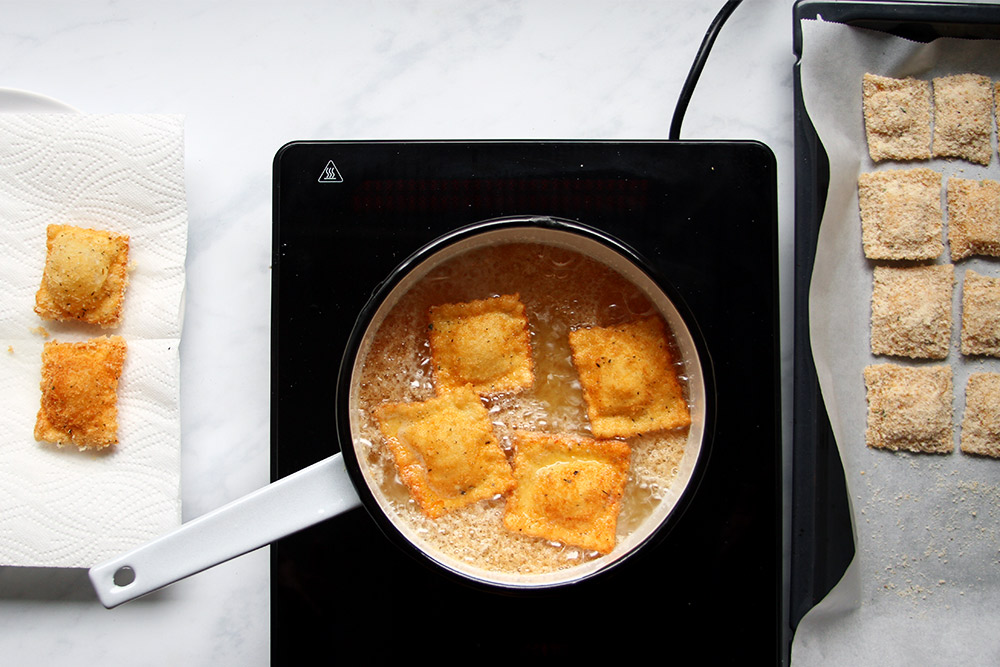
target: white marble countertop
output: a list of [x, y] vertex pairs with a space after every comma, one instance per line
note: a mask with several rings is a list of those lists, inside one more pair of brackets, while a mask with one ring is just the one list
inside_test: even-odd
[[[84, 112], [176, 113], [185, 115], [189, 232], [186, 316], [182, 345], [183, 518], [188, 521], [269, 482], [269, 355], [272, 157], [285, 142], [301, 139], [666, 139], [675, 102], [704, 32], [723, 3], [697, 0], [343, 1], [239, 2], [66, 0], [31, 2], [0, 1], [0, 87], [23, 89], [56, 98]], [[6, 664], [260, 665], [269, 663], [268, 554], [267, 547], [110, 612], [98, 603], [83, 571], [0, 568], [0, 654]], [[786, 362], [792, 239], [792, 0], [746, 0], [722, 30], [688, 110], [681, 138], [753, 139], [766, 143], [777, 156], [782, 263], [780, 268]]]

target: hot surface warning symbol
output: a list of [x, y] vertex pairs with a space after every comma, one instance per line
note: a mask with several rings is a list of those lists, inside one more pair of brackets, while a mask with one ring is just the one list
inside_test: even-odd
[[343, 182], [343, 177], [332, 160], [328, 161], [328, 162], [318, 180], [320, 183], [338, 183]]

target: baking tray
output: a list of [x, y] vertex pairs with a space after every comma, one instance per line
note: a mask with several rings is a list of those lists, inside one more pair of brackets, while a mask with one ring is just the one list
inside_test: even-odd
[[791, 467], [791, 537], [789, 572], [789, 622], [793, 632], [802, 616], [825, 596], [841, 577], [854, 554], [853, 537], [843, 469], [821, 395], [810, 346], [808, 311], [809, 286], [829, 180], [829, 160], [806, 112], [802, 96], [799, 60], [802, 54], [802, 20], [820, 19], [868, 29], [877, 30], [920, 42], [929, 42], [939, 37], [978, 39], [1000, 39], [1000, 5], [944, 2], [841, 2], [817, 0], [799, 0], [793, 7], [793, 49], [797, 60], [793, 71], [795, 182], [794, 346], [793, 355], [793, 451]]

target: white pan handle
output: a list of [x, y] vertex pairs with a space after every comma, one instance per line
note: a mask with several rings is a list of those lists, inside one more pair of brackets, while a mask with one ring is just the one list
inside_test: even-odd
[[338, 453], [187, 523], [170, 533], [130, 552], [91, 568], [88, 575], [103, 606], [111, 608], [265, 545], [360, 505], [360, 501], [345, 468], [342, 456]]

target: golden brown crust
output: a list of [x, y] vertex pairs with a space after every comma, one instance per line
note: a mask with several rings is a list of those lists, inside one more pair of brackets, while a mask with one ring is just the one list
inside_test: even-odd
[[531, 386], [534, 380], [530, 335], [525, 308], [518, 295], [504, 295], [493, 298], [431, 307], [429, 311], [429, 335], [436, 387], [439, 391], [471, 384], [475, 391], [484, 396], [520, 391]]
[[984, 355], [1000, 357], [1000, 279], [980, 275], [969, 268], [965, 273], [963, 284], [962, 303], [961, 351], [964, 355]]
[[873, 354], [926, 359], [945, 359], [950, 349], [952, 325], [952, 300], [954, 277], [954, 266], [950, 264], [899, 267], [877, 266], [873, 268], [873, 288], [871, 310], [871, 350]]
[[951, 177], [947, 183], [947, 203], [949, 223], [949, 230], [948, 234], [951, 257], [953, 261], [975, 255], [992, 256], [1000, 256], [1000, 182], [987, 179], [981, 181]]
[[690, 424], [690, 413], [675, 370], [663, 323], [658, 317], [652, 317], [617, 326], [582, 328], [570, 332], [569, 338], [574, 364], [579, 374], [587, 405], [592, 432], [596, 438], [628, 437], [651, 431], [683, 427]]
[[927, 168], [916, 168], [907, 170], [887, 170], [860, 174], [858, 181], [859, 206], [862, 225], [862, 239], [865, 256], [870, 259], [915, 260], [934, 259], [943, 252], [943, 215], [941, 201], [942, 174]]
[[862, 84], [864, 121], [869, 152], [872, 161], [926, 159], [931, 156], [931, 90], [929, 82], [912, 78], [898, 79], [865, 73]]
[[35, 312], [44, 319], [66, 321], [79, 321], [104, 327], [115, 327], [120, 321], [127, 281], [129, 237], [111, 232], [64, 225], [49, 225], [47, 229], [47, 247], [45, 267], [40, 287], [36, 294]]
[[103, 448], [117, 443], [117, 389], [127, 350], [125, 340], [119, 336], [92, 339], [79, 343], [61, 343], [54, 341], [45, 343], [42, 356], [41, 406], [37, 418], [34, 433], [35, 439], [62, 445], [72, 443], [81, 448]]
[[961, 432], [961, 450], [966, 453], [996, 458], [1000, 458], [1000, 373], [973, 373], [968, 378], [965, 397], [965, 408]]
[[614, 440], [600, 441], [577, 436], [523, 431], [515, 431], [514, 474], [518, 483], [508, 500], [503, 520], [506, 529], [527, 535], [560, 542], [606, 554], [615, 547], [617, 519], [628, 475], [630, 450], [626, 443]]
[[423, 402], [384, 404], [375, 411], [379, 426], [394, 457], [400, 477], [427, 516], [434, 519], [448, 512], [509, 491], [514, 483], [510, 467], [495, 435], [488, 412], [478, 396], [469, 385], [461, 388], [446, 390], [436, 397]]
[[992, 159], [993, 90], [990, 78], [982, 75], [966, 73], [933, 79], [934, 117], [933, 156], [938, 157], [956, 157], [987, 166]]
[[905, 450], [920, 453], [948, 453], [954, 449], [952, 426], [952, 371], [950, 366], [932, 366], [914, 367], [889, 364], [867, 366], [863, 372], [867, 389], [868, 413], [866, 444], [870, 447], [896, 451]]

